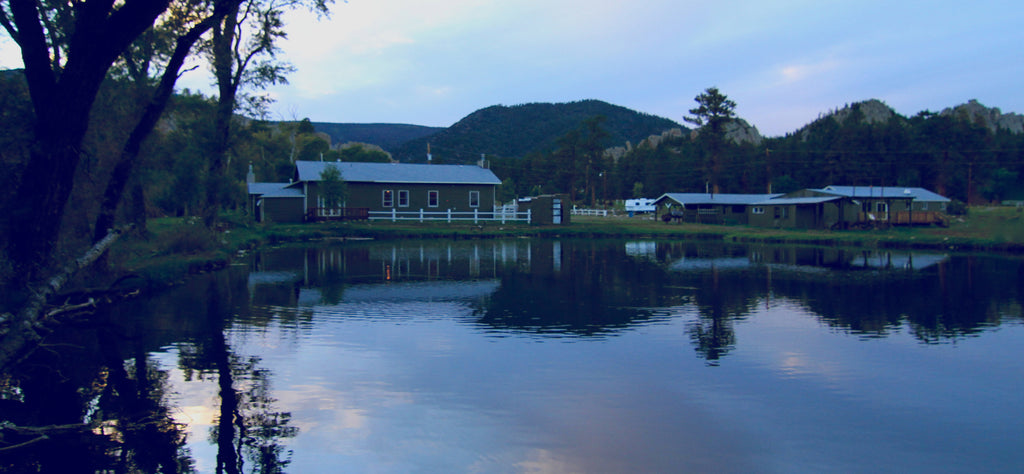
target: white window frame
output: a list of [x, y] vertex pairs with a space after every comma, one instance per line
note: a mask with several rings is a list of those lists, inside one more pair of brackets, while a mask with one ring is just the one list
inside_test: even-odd
[[398, 207], [410, 207], [410, 195], [408, 190], [398, 190]]
[[876, 202], [876, 213], [887, 213], [888, 211], [888, 204], [884, 202]]
[[756, 206], [752, 208], [752, 214], [764, 214], [765, 210], [764, 207], [758, 206]]
[[387, 189], [382, 190], [382, 207], [389, 208], [394, 206], [394, 195], [393, 190]]
[[480, 208], [480, 191], [476, 190], [470, 190], [469, 193], [469, 208]]
[[439, 190], [428, 190], [427, 193], [428, 194], [427, 199], [427, 203], [428, 207], [435, 208], [439, 207]]

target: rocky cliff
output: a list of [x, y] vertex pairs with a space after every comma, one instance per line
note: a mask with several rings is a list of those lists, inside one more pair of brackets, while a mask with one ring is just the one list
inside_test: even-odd
[[945, 109], [938, 115], [945, 116], [953, 116], [960, 119], [974, 122], [983, 125], [991, 131], [995, 132], [1000, 129], [1005, 129], [1012, 133], [1017, 134], [1024, 133], [1024, 116], [1014, 113], [1004, 114], [996, 107], [990, 108], [981, 104], [976, 100], [972, 99], [966, 103], [950, 108]]

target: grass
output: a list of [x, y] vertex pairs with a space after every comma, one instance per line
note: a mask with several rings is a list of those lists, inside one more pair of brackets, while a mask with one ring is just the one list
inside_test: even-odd
[[313, 224], [255, 224], [240, 216], [228, 215], [224, 217], [222, 231], [210, 231], [197, 221], [179, 218], [161, 218], [148, 221], [149, 238], [125, 237], [111, 253], [111, 265], [119, 272], [133, 272], [155, 281], [175, 281], [187, 274], [213, 270], [227, 265], [235, 254], [263, 245], [326, 240], [431, 238], [458, 239], [522, 237], [579, 238], [605, 237], [724, 241], [742, 243], [762, 243], [874, 248], [906, 248], [1024, 253], [1024, 211], [1008, 207], [974, 207], [967, 216], [953, 218], [949, 227], [925, 227], [835, 231], [821, 230], [772, 229], [737, 225], [668, 224], [643, 216], [588, 217], [572, 216], [570, 225], [553, 225], [445, 223], [392, 222], [340, 222]]

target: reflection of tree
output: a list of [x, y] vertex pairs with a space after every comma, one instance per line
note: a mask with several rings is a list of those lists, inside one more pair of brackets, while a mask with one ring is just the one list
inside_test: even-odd
[[[479, 310], [479, 322], [499, 329], [554, 334], [600, 335], [648, 321], [652, 318], [653, 311], [647, 308], [677, 304], [683, 301], [677, 296], [664, 290], [665, 279], [658, 278], [658, 268], [649, 262], [630, 259], [620, 254], [612, 253], [612, 248], [622, 252], [621, 246], [611, 247], [608, 242], [579, 242], [562, 246], [563, 263], [561, 271], [546, 274], [508, 269], [501, 277], [501, 286], [485, 300]], [[538, 262], [546, 259], [534, 256], [534, 265], [539, 266]]]
[[171, 473], [191, 471], [191, 463], [185, 444], [186, 437], [182, 426], [173, 420], [166, 401], [168, 374], [149, 363], [148, 353], [141, 347], [136, 348], [134, 359], [130, 361], [134, 373], [130, 374], [122, 362], [124, 358], [111, 350], [114, 345], [105, 343], [103, 347], [109, 352], [109, 381], [101, 405], [108, 415], [117, 418], [124, 446], [120, 458], [124, 465], [121, 472], [158, 472]]
[[47, 340], [49, 348], [37, 352], [4, 379], [9, 382], [16, 378], [21, 383], [4, 394], [4, 407], [17, 414], [1, 410], [0, 419], [24, 426], [44, 426], [39, 430], [23, 431], [24, 436], [0, 436], [0, 447], [8, 447], [24, 441], [27, 436], [40, 441], [0, 454], [0, 472], [191, 472], [192, 466], [185, 445], [185, 432], [173, 419], [167, 400], [168, 374], [149, 361], [147, 339], [140, 337], [125, 337], [136, 329], [119, 325], [111, 320], [100, 324], [64, 329]]
[[260, 358], [256, 357], [241, 359], [231, 352], [226, 339], [226, 320], [231, 316], [232, 288], [219, 282], [213, 277], [207, 292], [207, 310], [208, 338], [201, 352], [206, 361], [194, 361], [205, 367], [212, 366], [217, 375], [221, 402], [218, 419], [211, 434], [218, 447], [216, 472], [229, 474], [247, 472], [245, 468], [247, 462], [251, 465], [250, 472], [281, 472], [289, 462], [291, 453], [280, 444], [283, 439], [297, 436], [298, 428], [288, 426], [291, 417], [290, 413], [273, 411], [273, 404], [276, 400], [270, 396], [270, 371], [258, 368]]
[[[718, 360], [729, 352], [735, 345], [736, 341], [735, 337], [734, 322], [745, 318], [755, 306], [758, 289], [750, 287], [753, 281], [737, 277], [742, 272], [729, 272], [725, 274], [713, 266], [710, 270], [681, 276], [696, 286], [695, 299], [699, 312], [698, 319], [689, 325], [687, 330], [699, 356], [705, 359], [709, 365], [718, 365]], [[727, 279], [723, 285], [722, 278]]]

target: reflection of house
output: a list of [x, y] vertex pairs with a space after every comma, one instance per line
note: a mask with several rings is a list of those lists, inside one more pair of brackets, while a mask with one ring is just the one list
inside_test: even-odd
[[365, 218], [369, 212], [406, 212], [422, 210], [426, 212], [470, 212], [477, 211], [490, 215], [494, 212], [495, 190], [500, 181], [490, 170], [474, 165], [452, 165], [297, 161], [294, 181], [289, 183], [249, 183], [249, 193], [255, 217], [260, 220], [266, 219], [275, 222], [303, 222], [309, 216], [343, 211], [335, 209], [325, 209], [324, 197], [320, 191], [321, 175], [329, 166], [337, 168], [346, 187], [344, 207], [347, 215]]
[[780, 194], [721, 194], [699, 193], [666, 193], [654, 201], [665, 221], [673, 219], [686, 222], [724, 224], [748, 224], [747, 206], [778, 196]]

